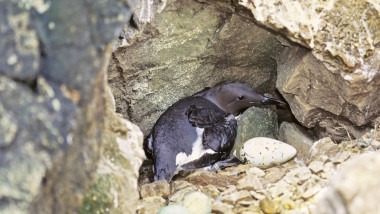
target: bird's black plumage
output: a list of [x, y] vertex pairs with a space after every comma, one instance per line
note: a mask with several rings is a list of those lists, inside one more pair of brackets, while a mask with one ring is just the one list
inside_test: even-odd
[[281, 101], [271, 98], [265, 97], [257, 93], [247, 83], [233, 82], [220, 84], [183, 99], [175, 103], [162, 114], [147, 137], [144, 141], [144, 149], [148, 157], [153, 158], [154, 166], [155, 180], [160, 180], [164, 179], [170, 181], [175, 173], [180, 169], [192, 169], [201, 168], [213, 165], [228, 158], [228, 155], [233, 147], [236, 136], [237, 128], [237, 123], [235, 117], [251, 106], [258, 105], [268, 104], [282, 103]]

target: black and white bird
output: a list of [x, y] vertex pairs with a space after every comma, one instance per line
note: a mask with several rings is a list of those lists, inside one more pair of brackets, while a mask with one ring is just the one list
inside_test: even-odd
[[237, 124], [236, 117], [250, 107], [255, 106], [278, 104], [285, 104], [281, 101], [273, 98], [266, 97], [258, 93], [246, 83], [238, 82], [225, 82], [204, 90], [193, 95], [182, 99], [175, 103], [164, 112], [157, 121], [150, 133], [144, 140], [144, 149], [147, 157], [153, 159], [154, 169], [154, 180], [161, 180], [165, 179], [169, 182], [176, 173], [180, 170], [190, 170], [200, 168], [210, 167], [217, 170], [220, 166], [228, 165], [229, 159], [229, 153], [233, 147], [237, 132]]

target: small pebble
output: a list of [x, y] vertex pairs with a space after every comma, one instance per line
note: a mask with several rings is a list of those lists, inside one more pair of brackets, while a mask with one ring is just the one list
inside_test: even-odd
[[186, 195], [183, 201], [183, 205], [193, 214], [207, 214], [211, 213], [212, 207], [211, 199], [205, 194], [201, 192], [193, 192]]

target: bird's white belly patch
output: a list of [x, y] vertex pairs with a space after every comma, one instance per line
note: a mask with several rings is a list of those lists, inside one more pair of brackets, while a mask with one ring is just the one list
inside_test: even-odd
[[181, 166], [185, 164], [200, 158], [201, 157], [206, 153], [211, 154], [215, 153], [216, 152], [211, 149], [204, 150], [202, 142], [203, 138], [203, 136], [204, 128], [198, 128], [197, 126], [196, 130], [197, 134], [197, 138], [195, 142], [193, 143], [192, 152], [192, 153], [188, 155], [184, 152], [178, 153], [176, 156], [176, 164], [177, 166]]

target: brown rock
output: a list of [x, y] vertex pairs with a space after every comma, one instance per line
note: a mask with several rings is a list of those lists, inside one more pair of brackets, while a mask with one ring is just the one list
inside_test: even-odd
[[170, 193], [170, 189], [169, 184], [165, 181], [167, 180], [160, 180], [149, 184], [145, 184], [140, 187], [140, 194], [142, 198], [148, 197], [159, 196], [165, 198], [167, 198]]
[[255, 191], [263, 189], [263, 186], [258, 176], [254, 175], [248, 175], [239, 180], [237, 185], [236, 186], [237, 189], [242, 190], [253, 190]]
[[[287, 52], [279, 63], [277, 87], [290, 104], [293, 113], [302, 124], [310, 128], [316, 126], [320, 127], [321, 136], [329, 136], [335, 139], [347, 139], [343, 130], [333, 130], [334, 126], [345, 127], [351, 135], [358, 137], [362, 134], [361, 129], [355, 126], [361, 126], [375, 119], [379, 113], [380, 93], [378, 89], [380, 85], [380, 74], [379, 70], [380, 64], [380, 50], [378, 46], [380, 34], [377, 28], [380, 24], [378, 3], [371, 0], [360, 1], [350, 0], [326, 1], [298, 0], [294, 2], [279, 0], [268, 2], [257, 0], [242, 0], [238, 2], [250, 9], [258, 22], [268, 27], [283, 32], [290, 39], [311, 49], [311, 52], [299, 54]], [[354, 14], [363, 14], [358, 17]]]
[[138, 201], [137, 206], [136, 213], [138, 214], [157, 213], [161, 208], [165, 206], [166, 202], [166, 200], [161, 197], [155, 196], [157, 197], [147, 197], [142, 199]]
[[230, 185], [236, 185], [238, 180], [238, 178], [234, 176], [230, 175], [223, 175], [216, 173], [208, 171], [199, 170], [192, 174], [191, 174], [185, 178], [185, 180], [194, 185], [199, 186], [203, 186], [212, 185], [218, 188], [224, 188]]
[[223, 194], [221, 198], [221, 202], [222, 201], [229, 204], [233, 205], [237, 203], [245, 201], [246, 202], [252, 201], [253, 199], [248, 191], [244, 190], [240, 190], [242, 191], [233, 192], [228, 194]]
[[202, 192], [204, 192], [204, 193], [212, 198], [214, 198], [214, 199], [218, 197], [220, 193], [220, 191], [215, 186], [211, 185], [208, 185], [202, 188]]
[[[115, 50], [109, 70], [109, 81], [116, 99], [118, 112], [122, 113], [124, 117], [138, 124], [146, 135], [160, 115], [172, 104], [179, 99], [190, 95], [223, 81], [238, 80], [248, 82], [261, 93], [272, 92], [275, 88], [276, 63], [271, 57], [279, 52], [283, 47], [274, 35], [255, 24], [250, 12], [228, 1], [211, 1], [206, 3], [197, 1], [175, 0], [168, 0], [161, 6], [153, 4], [150, 11], [161, 10], [154, 17], [143, 31], [143, 35], [132, 44]], [[140, 17], [134, 20], [140, 21]]]
[[[280, 54], [278, 58], [278, 70], [277, 87], [289, 104], [292, 112], [298, 121], [308, 128], [314, 128], [321, 138], [329, 136], [335, 140], [341, 140], [359, 137], [365, 133], [367, 129], [366, 127], [359, 127], [371, 121], [378, 113], [374, 106], [377, 101], [372, 101], [379, 91], [376, 81], [370, 81], [369, 84], [364, 80], [355, 80], [354, 78], [352, 83], [346, 81], [343, 76], [331, 72], [317, 59], [309, 52], [300, 48], [295, 48], [289, 47]], [[357, 93], [357, 88], [365, 88], [359, 99]], [[373, 106], [364, 104], [364, 102], [373, 102]]]
[[297, 152], [296, 157], [302, 160], [305, 160], [309, 158], [310, 154], [310, 149], [313, 143], [313, 141], [310, 136], [306, 131], [302, 130], [302, 128], [297, 125], [293, 123], [283, 122], [280, 126], [278, 139], [296, 148]]
[[274, 183], [275, 183], [284, 177], [286, 173], [286, 169], [282, 167], [272, 167], [270, 168], [265, 170], [266, 173], [262, 181], [265, 187], [267, 184]]
[[187, 182], [183, 181], [175, 181], [171, 183], [171, 193], [169, 197], [169, 202], [174, 203], [178, 203], [182, 201], [186, 194], [193, 192], [198, 190], [195, 186]]
[[213, 205], [212, 212], [216, 214], [234, 214], [233, 210], [234, 206], [229, 204], [218, 201], [214, 202]]

